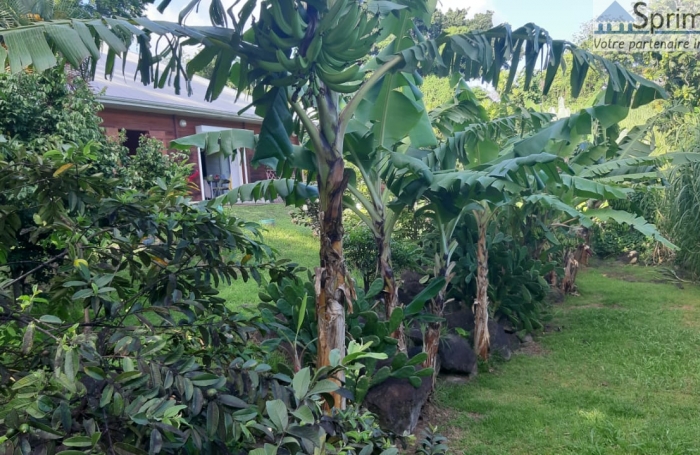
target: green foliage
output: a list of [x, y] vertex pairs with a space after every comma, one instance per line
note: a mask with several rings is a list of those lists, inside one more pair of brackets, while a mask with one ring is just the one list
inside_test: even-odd
[[421, 432], [422, 438], [416, 451], [416, 455], [446, 455], [448, 452], [447, 439], [443, 436], [437, 433], [437, 428], [428, 427]]
[[89, 17], [89, 8], [82, 2], [75, 0], [3, 0], [0, 4], [0, 25], [4, 28], [8, 28], [20, 26], [25, 26], [35, 22], [51, 20], [63, 20], [73, 18], [85, 18]]
[[0, 3], [0, 26], [7, 28], [30, 24], [36, 22], [54, 20], [62, 20], [78, 18], [84, 19], [102, 15], [108, 17], [140, 17], [144, 11], [146, 4], [152, 3], [152, 0], [93, 0], [84, 2], [77, 0], [5, 0]]
[[[573, 97], [569, 74], [559, 73], [553, 78], [549, 92], [544, 96], [541, 89], [544, 85], [546, 77], [546, 71], [535, 72], [530, 89], [525, 87], [525, 74], [521, 73], [516, 79], [512, 94], [509, 95], [508, 101], [516, 105], [527, 107], [537, 105], [541, 110], [558, 109], [559, 99], [563, 98], [565, 106], [573, 112], [592, 104], [593, 97], [600, 93], [606, 82], [603, 74], [599, 72], [592, 72], [582, 86], [578, 97]], [[570, 68], [574, 57], [568, 55], [563, 57], [565, 64]], [[607, 54], [606, 57], [616, 57]]]
[[160, 178], [167, 185], [176, 182], [184, 182], [191, 173], [194, 165], [188, 162], [189, 158], [189, 153], [177, 151], [166, 152], [163, 142], [157, 139], [142, 135], [139, 139], [139, 145], [134, 155], [129, 156], [125, 164], [125, 183], [128, 187], [143, 191], [153, 187]]
[[303, 226], [309, 227], [315, 237], [318, 237], [320, 232], [320, 218], [319, 203], [317, 199], [313, 200], [309, 200], [301, 207], [296, 208], [288, 213], [292, 219], [293, 223]]
[[374, 415], [355, 406], [351, 405], [345, 410], [333, 410], [334, 423], [337, 429], [337, 433], [331, 440], [347, 439], [345, 448], [349, 454], [353, 454], [363, 455], [368, 454], [391, 455], [397, 455], [399, 452], [397, 448], [393, 447], [390, 436], [383, 432], [380, 428], [376, 418]]
[[[351, 340], [358, 340], [365, 345], [369, 346], [372, 352], [380, 354], [378, 356], [365, 358], [362, 362], [362, 370], [357, 369], [348, 374], [346, 387], [350, 390], [358, 403], [362, 403], [370, 387], [381, 383], [391, 377], [399, 379], [406, 379], [415, 387], [420, 387], [422, 379], [433, 375], [433, 369], [418, 367], [427, 359], [427, 354], [422, 353], [410, 358], [404, 353], [397, 351], [398, 341], [390, 336], [402, 323], [406, 324], [417, 315], [408, 313], [412, 311], [418, 312], [422, 310], [427, 300], [431, 297], [430, 293], [418, 296], [405, 308], [395, 308], [388, 319], [381, 317], [377, 312], [376, 302], [383, 287], [382, 281], [378, 278], [371, 286], [367, 293], [357, 288], [357, 299], [354, 303], [354, 311], [346, 315], [347, 331]], [[356, 342], [350, 340], [350, 345]]]
[[398, 215], [396, 220], [392, 237], [394, 239], [408, 242], [419, 245], [424, 238], [434, 229], [430, 219], [424, 217], [416, 216], [416, 207], [405, 207]]
[[623, 254], [633, 251], [640, 253], [644, 253], [648, 249], [654, 245], [649, 242], [646, 236], [626, 225], [613, 221], [602, 223], [596, 223], [594, 226], [592, 240], [592, 246], [594, 253], [602, 257], [617, 257]]
[[700, 253], [697, 248], [700, 243], [700, 234], [697, 223], [700, 212], [700, 164], [695, 163], [678, 167], [671, 174], [665, 202], [667, 222], [671, 237], [679, 248], [676, 254], [677, 263], [696, 277], [700, 275]]
[[[282, 279], [278, 282], [270, 283], [261, 290], [258, 295], [261, 302], [258, 306], [262, 319], [271, 332], [278, 336], [267, 344], [273, 349], [277, 349], [282, 341], [287, 342], [291, 347], [294, 367], [298, 369], [303, 365], [314, 362], [317, 349], [316, 342], [318, 334], [318, 327], [315, 308], [315, 293], [312, 274], [303, 268], [297, 268], [295, 276]], [[306, 272], [306, 276], [302, 278], [302, 275]]]
[[[280, 283], [292, 276], [293, 266], [283, 261], [271, 262], [269, 249], [259, 242], [259, 227], [218, 211], [213, 205], [194, 205], [186, 196], [188, 189], [182, 181], [167, 185], [161, 180], [146, 192], [120, 191], [120, 179], [106, 179], [94, 169], [99, 145], [46, 147], [35, 141], [30, 148], [12, 140], [1, 145], [0, 179], [13, 205], [4, 205], [0, 217], [3, 253], [14, 244], [19, 230], [17, 213], [29, 204], [41, 206], [28, 229], [31, 242], [48, 232], [58, 252], [40, 264], [51, 271], [44, 284], [35, 286], [29, 295], [11, 295], [13, 279], [0, 283], [0, 339], [3, 343], [0, 366], [0, 446], [4, 452], [24, 449], [53, 451], [65, 447], [87, 453], [221, 453], [225, 451], [263, 454], [271, 447], [310, 454], [315, 446], [346, 453], [384, 453], [392, 444], [368, 415], [352, 409], [341, 415], [325, 417], [322, 409], [330, 393], [339, 387], [327, 378], [341, 370], [362, 378], [355, 361], [384, 356], [366, 352], [366, 346], [352, 346], [347, 357], [313, 373], [306, 367], [292, 375], [274, 374], [264, 361], [265, 348], [248, 342], [249, 333], [266, 328], [262, 319], [230, 312], [215, 288], [221, 281], [260, 279], [267, 270], [271, 280]], [[365, 421], [362, 439], [358, 441], [342, 419]]]
[[[62, 70], [54, 69], [43, 73], [20, 73], [16, 75], [0, 74], [0, 129], [10, 141], [0, 152], [0, 158], [8, 162], [29, 157], [43, 156], [41, 151], [52, 148], [61, 149], [65, 143], [89, 143], [90, 150], [84, 164], [89, 163], [91, 170], [106, 177], [119, 179], [120, 190], [131, 188], [146, 190], [156, 185], [158, 179], [163, 179], [166, 185], [183, 182], [191, 166], [183, 164], [185, 155], [171, 156], [163, 154], [163, 145], [154, 139], [142, 139], [142, 145], [133, 159], [121, 144], [125, 137], [118, 140], [105, 137], [100, 127], [101, 120], [98, 113], [101, 108], [92, 91], [83, 80]], [[16, 214], [20, 221], [19, 233], [14, 240], [13, 248], [7, 252], [11, 277], [19, 277], [58, 251], [56, 243], [47, 232], [31, 238], [30, 233], [41, 210], [32, 200], [32, 195], [26, 189], [11, 197], [9, 193], [0, 194], [0, 203], [14, 203], [19, 209]], [[50, 269], [43, 268], [31, 278], [43, 282]], [[75, 192], [80, 189], [79, 183], [67, 202], [72, 205], [77, 203]], [[20, 293], [27, 279], [23, 278], [16, 285], [15, 292]], [[81, 207], [89, 212], [92, 208]]]
[[424, 80], [421, 89], [424, 95], [423, 100], [428, 111], [430, 111], [447, 102], [453, 99], [454, 95], [454, 91], [451, 86], [449, 78], [445, 77], [440, 77], [433, 75], [428, 75]]
[[[615, 257], [633, 251], [637, 251], [642, 259], [653, 259], [648, 257], [655, 250], [656, 246], [654, 241], [628, 225], [612, 221], [594, 223], [591, 240], [594, 253], [602, 257]], [[665, 188], [640, 188], [625, 199], [610, 201], [611, 208], [617, 210], [624, 210], [640, 216], [656, 224], [665, 223], [662, 214], [664, 207]]]
[[[365, 293], [369, 290], [370, 285], [376, 277], [377, 269], [377, 241], [371, 231], [363, 224], [347, 229], [343, 244], [346, 259], [353, 268], [362, 274]], [[396, 235], [390, 241], [392, 269], [396, 275], [406, 270], [412, 270], [417, 267], [418, 247], [413, 241], [403, 239]]]
[[431, 38], [437, 38], [443, 33], [448, 33], [452, 32], [465, 33], [471, 31], [484, 31], [493, 27], [492, 17], [494, 11], [488, 11], [484, 13], [476, 13], [472, 19], [467, 18], [469, 12], [469, 8], [459, 8], [453, 9], [451, 8], [444, 12], [439, 9], [434, 11], [429, 24], [420, 24], [419, 30]]
[[91, 141], [100, 141], [103, 137], [98, 125], [102, 122], [97, 113], [101, 108], [90, 88], [82, 79], [75, 77], [68, 79], [68, 73], [62, 68], [56, 68], [42, 73], [21, 73], [14, 75], [0, 72], [0, 133], [6, 136], [27, 141], [38, 138], [58, 135], [66, 142]]
[[[370, 387], [392, 377], [409, 380], [413, 384], [420, 385], [421, 378], [433, 374], [431, 369], [416, 370], [416, 366], [423, 362], [425, 355], [421, 354], [409, 359], [404, 353], [397, 353], [397, 341], [389, 336], [404, 320], [404, 309], [396, 308], [388, 320], [383, 320], [377, 312], [375, 303], [383, 287], [381, 280], [376, 280], [367, 293], [357, 288], [357, 298], [353, 305], [353, 312], [346, 315], [348, 338], [348, 359], [360, 359], [358, 353], [367, 351], [356, 368], [348, 368], [345, 386], [356, 405], [361, 405]], [[293, 360], [295, 370], [315, 358], [318, 329], [315, 307], [315, 297], [312, 274], [308, 272], [304, 280], [300, 275], [306, 271], [298, 268], [295, 278], [285, 277], [278, 283], [270, 283], [260, 294], [261, 317], [267, 329], [278, 336], [263, 343], [262, 350], [275, 349], [285, 340], [294, 349]], [[416, 308], [420, 311], [430, 295], [417, 297], [406, 309]], [[392, 362], [377, 363], [388, 358]]]
[[[556, 263], [551, 261], [545, 262], [533, 258], [528, 247], [500, 230], [509, 228], [507, 224], [494, 222], [489, 225], [487, 241], [489, 268], [488, 272], [490, 308], [496, 318], [508, 320], [516, 329], [532, 332], [543, 327], [543, 323], [549, 319], [548, 307], [545, 301], [550, 287], [545, 278], [550, 273], [562, 273], [556, 270]], [[467, 303], [473, 302], [476, 295], [476, 275], [477, 271], [476, 254], [477, 231], [472, 217], [466, 217], [455, 231], [455, 239], [458, 245], [453, 256], [456, 262], [455, 271], [456, 275], [451, 284], [450, 295]]]
[[154, 0], [92, 0], [87, 7], [95, 16], [112, 17], [130, 17], [134, 18], [142, 16], [148, 4], [154, 3]]

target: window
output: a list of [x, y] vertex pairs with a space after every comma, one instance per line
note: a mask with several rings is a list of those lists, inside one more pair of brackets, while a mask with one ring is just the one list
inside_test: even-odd
[[128, 148], [129, 152], [129, 155], [135, 155], [138, 147], [140, 138], [143, 135], [148, 135], [148, 131], [132, 130], [126, 130], [126, 140], [124, 146]]

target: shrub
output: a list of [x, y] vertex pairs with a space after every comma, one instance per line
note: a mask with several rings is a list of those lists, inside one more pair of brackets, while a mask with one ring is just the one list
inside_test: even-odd
[[[347, 358], [334, 357], [332, 365], [314, 371], [304, 367], [292, 376], [274, 372], [263, 362], [265, 347], [249, 343], [248, 334], [265, 328], [260, 318], [231, 312], [215, 288], [221, 281], [260, 279], [266, 270], [275, 283], [292, 277], [290, 266], [270, 259], [270, 250], [260, 242], [258, 228], [205, 205], [192, 205], [184, 182], [163, 183], [142, 192], [117, 190], [121, 182], [94, 173], [98, 145], [41, 147], [37, 142], [26, 148], [12, 141], [1, 146], [6, 160], [0, 166], [0, 181], [5, 189], [0, 212], [0, 252], [7, 253], [21, 231], [29, 231], [29, 241], [53, 245], [57, 252], [44, 257], [39, 267], [51, 270], [42, 284], [32, 279], [36, 270], [27, 272], [32, 292], [11, 295], [11, 279], [0, 286], [0, 431], [0, 452], [165, 453], [248, 453], [257, 455], [273, 453], [310, 453], [321, 447], [332, 453], [397, 454], [390, 441], [370, 416], [354, 408], [326, 417], [323, 408], [339, 385], [327, 378], [342, 370], [359, 382], [364, 375], [357, 360], [384, 357], [366, 352], [367, 346], [350, 343]], [[41, 207], [25, 225], [18, 213], [32, 205]]]
[[63, 68], [59, 66], [45, 72], [37, 73], [20, 73], [13, 75], [2, 72], [0, 76], [0, 134], [26, 141], [30, 141], [41, 137], [60, 136], [63, 142], [77, 142], [100, 141], [104, 138], [98, 124], [102, 123], [97, 113], [102, 109], [89, 86], [79, 78], [71, 79], [70, 84]]
[[154, 186], [160, 178], [168, 186], [173, 182], [184, 182], [192, 171], [193, 164], [188, 163], [189, 154], [178, 151], [167, 152], [161, 140], [142, 135], [139, 139], [139, 145], [134, 155], [129, 157], [126, 167], [125, 183], [128, 187], [144, 191]]
[[608, 222], [595, 224], [593, 229], [592, 244], [593, 251], [598, 255], [602, 257], [616, 257], [632, 251], [643, 252], [653, 244], [644, 235], [635, 230], [630, 226], [612, 221], [606, 221]]
[[[487, 238], [487, 246], [489, 258], [489, 292], [490, 308], [496, 318], [508, 320], [517, 330], [533, 331], [541, 327], [549, 317], [546, 299], [549, 289], [545, 276], [556, 269], [555, 262], [543, 262], [537, 259], [533, 259], [527, 247], [519, 244], [510, 236], [500, 231], [502, 226], [495, 222], [490, 225]], [[450, 296], [469, 303], [473, 301], [476, 295], [476, 254], [477, 230], [472, 217], [465, 217], [454, 233], [458, 244], [453, 257], [456, 263], [455, 276], [451, 283]]]
[[[420, 318], [417, 314], [431, 296], [425, 295], [407, 305], [405, 309], [395, 309], [389, 320], [383, 320], [376, 311], [375, 300], [383, 288], [381, 280], [375, 280], [367, 294], [361, 289], [356, 290], [357, 297], [353, 304], [353, 312], [346, 314], [348, 346], [359, 344], [370, 351], [355, 368], [347, 370], [345, 388], [350, 393], [355, 404], [361, 406], [370, 387], [391, 377], [409, 380], [416, 387], [420, 386], [421, 378], [432, 374], [432, 369], [415, 370], [414, 366], [422, 363], [427, 356], [421, 353], [409, 359], [405, 353], [397, 353], [397, 340], [389, 337], [408, 316]], [[270, 351], [277, 348], [282, 342], [287, 342], [291, 348], [295, 372], [299, 370], [303, 364], [311, 362], [316, 358], [316, 338], [318, 331], [315, 308], [313, 277], [308, 271], [304, 277], [305, 270], [299, 268], [294, 278], [286, 277], [279, 282], [269, 284], [260, 293], [261, 318], [265, 325], [276, 337], [270, 337], [265, 343], [265, 350]], [[376, 361], [391, 357], [391, 363], [379, 366]]]
[[[598, 255], [604, 257], [616, 257], [632, 251], [638, 252], [640, 256], [648, 262], [655, 262], [668, 256], [667, 254], [661, 255], [655, 254], [659, 247], [656, 242], [628, 226], [614, 221], [609, 221], [602, 223], [598, 223], [594, 226], [591, 240], [593, 251]], [[653, 223], [664, 229], [665, 220], [661, 215], [661, 207], [663, 207], [664, 189], [647, 188], [633, 193], [625, 200], [617, 200], [610, 202], [613, 209], [628, 211], [645, 218], [648, 222]]]
[[700, 164], [695, 163], [675, 168], [670, 177], [670, 183], [667, 194], [666, 204], [668, 208], [667, 217], [667, 224], [673, 242], [680, 248], [676, 253], [676, 260], [678, 264], [697, 278], [700, 274], [700, 232], [698, 228], [698, 217], [700, 213]]
[[430, 218], [426, 217], [416, 217], [415, 212], [415, 208], [407, 207], [402, 210], [396, 222], [392, 239], [397, 240], [406, 240], [418, 244], [434, 229]]
[[[347, 230], [343, 243], [345, 258], [351, 266], [361, 273], [365, 291], [368, 291], [370, 285], [376, 277], [377, 265], [377, 243], [371, 231], [362, 224]], [[397, 275], [402, 271], [415, 269], [418, 264], [418, 248], [416, 244], [408, 240], [403, 240], [392, 238], [390, 243], [392, 267]]]
[[313, 371], [305, 367], [290, 375], [282, 362], [275, 371], [264, 360], [271, 357], [267, 344], [251, 343], [250, 334], [269, 329], [259, 316], [232, 313], [216, 290], [221, 282], [263, 280], [280, 285], [293, 276], [293, 267], [284, 261], [275, 261], [260, 237], [260, 229], [205, 204], [193, 204], [188, 197], [184, 156], [164, 157], [161, 144], [144, 137], [132, 164], [119, 140], [106, 140], [99, 128], [98, 105], [89, 89], [77, 78], [71, 90], [61, 70], [50, 73], [0, 77], [0, 86], [8, 88], [0, 93], [4, 139], [0, 147], [0, 318], [0, 453], [254, 453], [313, 453], [316, 447], [331, 453], [394, 454], [398, 452], [370, 415], [354, 407], [327, 417], [323, 410], [338, 384], [327, 379], [340, 371], [364, 384], [364, 371], [355, 362], [378, 354], [365, 352], [368, 346], [349, 345], [349, 358], [334, 357], [333, 365]]

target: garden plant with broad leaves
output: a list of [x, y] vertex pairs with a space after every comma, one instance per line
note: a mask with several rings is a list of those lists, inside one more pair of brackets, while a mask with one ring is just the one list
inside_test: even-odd
[[[366, 382], [360, 361], [387, 357], [368, 351], [369, 344], [350, 343], [346, 357], [333, 350], [330, 365], [320, 369], [303, 368], [285, 375], [264, 362], [269, 343], [250, 344], [250, 335], [270, 330], [261, 318], [229, 310], [216, 288], [235, 279], [280, 282], [293, 276], [294, 263], [273, 260], [270, 249], [262, 244], [257, 225], [244, 222], [217, 210], [192, 203], [185, 178], [166, 184], [161, 180], [144, 192], [122, 189], [122, 179], [105, 177], [98, 169], [100, 144], [89, 142], [81, 146], [44, 138], [27, 141], [17, 137], [0, 141], [0, 235], [3, 240], [0, 246], [0, 344], [0, 453], [61, 453], [65, 455], [97, 453], [141, 454], [146, 453], [332, 453], [397, 454], [390, 436], [382, 432], [373, 417], [353, 405], [342, 414], [327, 414], [324, 410], [339, 386], [330, 378], [343, 371], [360, 383]], [[36, 266], [17, 277], [6, 277], [8, 252], [16, 246], [20, 232], [45, 250]], [[39, 206], [30, 223], [22, 219], [21, 212]]]
[[[346, 189], [352, 188], [353, 176], [345, 167], [346, 137], [370, 126], [372, 148], [362, 152], [378, 158], [402, 154], [406, 136], [413, 147], [430, 146], [436, 142], [419, 88], [421, 73], [461, 74], [467, 79], [478, 78], [497, 86], [504, 65], [510, 65], [505, 91], [511, 89], [521, 58], [525, 61], [525, 86], [529, 85], [539, 60], [547, 72], [543, 88], [546, 94], [568, 51], [573, 57], [570, 77], [573, 95], [577, 96], [590, 69], [605, 71], [609, 78], [604, 103], [638, 107], [664, 95], [661, 88], [618, 65], [564, 41], [553, 40], [546, 31], [532, 23], [513, 30], [505, 24], [483, 32], [471, 32], [425, 39], [416, 28], [416, 20], [429, 21], [437, 2], [416, 0], [357, 2], [353, 0], [275, 1], [246, 1], [237, 11], [214, 0], [209, 5], [211, 26], [186, 26], [185, 19], [200, 3], [193, 0], [180, 13], [178, 24], [140, 18], [131, 20], [106, 19], [37, 24], [0, 31], [4, 44], [0, 56], [16, 72], [31, 64], [38, 72], [56, 64], [56, 54], [77, 66], [86, 58], [100, 58], [96, 42], [108, 45], [107, 73], [118, 71], [114, 56], [126, 52], [133, 36], [140, 45], [139, 71], [142, 82], [163, 88], [169, 80], [177, 90], [188, 89], [188, 77], [214, 60], [216, 66], [205, 97], [215, 99], [229, 80], [238, 90], [252, 93], [253, 105], [263, 120], [260, 135], [237, 143], [238, 133], [209, 134], [191, 139], [186, 145], [198, 145], [231, 153], [239, 146], [255, 148], [254, 162], [272, 167], [281, 178], [301, 177], [301, 169], [310, 170], [307, 177], [316, 179], [322, 216], [320, 230], [320, 267], [316, 269], [315, 288], [319, 332], [318, 366], [328, 365], [332, 350], [345, 351], [345, 312], [351, 309], [355, 295], [344, 263], [342, 214]], [[232, 193], [231, 197], [284, 196], [288, 202], [305, 201], [310, 190], [297, 179], [262, 183]], [[381, 190], [380, 180], [367, 171], [368, 187], [380, 186], [363, 205], [369, 214], [367, 222], [380, 238], [387, 238], [387, 192]], [[395, 280], [386, 266], [384, 298], [389, 312], [395, 304]], [[202, 45], [201, 50], [186, 66], [183, 59], [183, 46]], [[371, 53], [374, 45], [387, 38], [393, 38], [383, 50], [360, 65], [358, 61]], [[295, 148], [289, 136], [296, 134], [302, 145]], [[344, 401], [338, 394], [335, 405], [342, 408]]]

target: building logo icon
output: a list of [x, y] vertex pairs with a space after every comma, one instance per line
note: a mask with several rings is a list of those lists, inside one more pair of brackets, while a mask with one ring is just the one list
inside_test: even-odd
[[634, 23], [635, 21], [632, 15], [620, 5], [617, 1], [613, 1], [613, 3], [601, 14], [595, 20], [598, 25], [595, 34], [601, 34], [622, 33], [626, 34], [633, 33], [639, 33], [634, 27]]
[[650, 10], [644, 1], [635, 2], [632, 15], [616, 0], [610, 4], [606, 10], [595, 19], [597, 27], [594, 31], [593, 48], [602, 51], [613, 51], [634, 52], [647, 51], [660, 52], [693, 51], [698, 52], [700, 48], [700, 38], [696, 37], [700, 34], [700, 11], [682, 11], [679, 7], [674, 11], [666, 11], [667, 8], [656, 10]]

